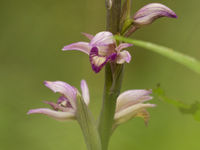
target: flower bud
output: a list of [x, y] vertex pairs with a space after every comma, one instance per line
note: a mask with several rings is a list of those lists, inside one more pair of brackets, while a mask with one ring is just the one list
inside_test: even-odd
[[143, 7], [136, 12], [134, 16], [134, 22], [137, 26], [141, 26], [150, 24], [155, 20], [161, 17], [177, 18], [177, 16], [171, 9], [164, 5], [159, 3], [151, 3]]

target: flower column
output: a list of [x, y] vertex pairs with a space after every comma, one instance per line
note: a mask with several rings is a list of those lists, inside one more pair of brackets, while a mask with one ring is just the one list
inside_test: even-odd
[[[123, 73], [123, 65], [119, 65], [112, 63], [110, 63], [106, 65], [105, 72], [105, 83], [104, 88], [103, 103], [99, 120], [99, 127], [98, 125], [102, 146], [102, 150], [107, 150], [110, 137], [112, 129], [113, 121], [115, 110], [116, 104], [116, 100], [120, 92], [121, 85]], [[121, 6], [121, 0], [106, 0], [107, 18], [107, 22], [106, 29], [114, 34], [118, 33], [119, 31], [120, 18]]]

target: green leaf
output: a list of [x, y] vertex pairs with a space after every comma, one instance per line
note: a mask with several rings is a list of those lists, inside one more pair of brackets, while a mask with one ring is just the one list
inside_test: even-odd
[[183, 114], [189, 114], [193, 116], [195, 120], [200, 121], [200, 102], [197, 101], [191, 104], [188, 104], [184, 103], [181, 101], [174, 99], [172, 99], [166, 96], [163, 89], [160, 88], [160, 86], [156, 87], [158, 88], [153, 89], [153, 93], [155, 97], [157, 97], [161, 100], [165, 102], [174, 106], [179, 109], [179, 111]]
[[77, 111], [76, 116], [81, 128], [84, 135], [85, 141], [87, 145], [88, 150], [101, 150], [101, 144], [99, 134], [97, 129], [96, 124], [91, 113], [86, 105], [83, 100], [81, 96], [78, 93], [77, 98]]
[[121, 41], [128, 43], [135, 44], [133, 45], [138, 46], [146, 49], [157, 53], [175, 61], [183, 65], [184, 65], [195, 72], [200, 74], [200, 62], [194, 58], [187, 55], [181, 53], [170, 48], [169, 48], [148, 42], [144, 41], [131, 39], [129, 38], [125, 38], [121, 36], [117, 36], [116, 34], [115, 39]]

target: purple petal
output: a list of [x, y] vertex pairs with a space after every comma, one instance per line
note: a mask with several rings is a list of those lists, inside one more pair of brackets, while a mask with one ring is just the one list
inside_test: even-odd
[[59, 104], [63, 102], [64, 101], [70, 101], [64, 96], [60, 96], [57, 102], [57, 104]]
[[69, 50], [75, 50], [83, 52], [89, 55], [89, 54], [91, 47], [90, 48], [89, 43], [85, 42], [76, 42], [78, 43], [73, 43], [64, 47], [62, 50], [64, 51]]
[[90, 34], [82, 32], [82, 34], [90, 40], [92, 40], [92, 39], [94, 36]]
[[29, 110], [27, 114], [29, 115], [30, 114], [43, 114], [48, 116], [57, 120], [63, 121], [67, 120], [71, 120], [75, 119], [75, 112], [62, 112], [53, 110], [46, 108], [40, 108], [38, 109], [33, 109]]
[[133, 46], [133, 44], [126, 43], [123, 43], [119, 44], [119, 46], [115, 49], [119, 52], [123, 49]]
[[82, 80], [81, 83], [82, 96], [84, 101], [86, 104], [87, 106], [89, 103], [90, 99], [89, 94], [89, 90], [87, 84], [85, 80]]
[[118, 96], [117, 101], [116, 111], [118, 111], [125, 108], [130, 106], [133, 105], [144, 102], [144, 101], [148, 101], [148, 100], [152, 99], [152, 97], [148, 95], [152, 93], [152, 91], [150, 90], [129, 90], [127, 91], [126, 91], [122, 93]]
[[114, 44], [115, 46], [116, 42], [114, 38], [113, 39], [113, 35], [112, 33], [107, 31], [105, 31], [97, 33], [91, 41], [90, 44], [92, 47], [101, 46], [106, 46]]
[[55, 102], [44, 101], [44, 103], [49, 104], [53, 109], [58, 111], [59, 110], [63, 111], [63, 107], [58, 104], [54, 103]]
[[178, 18], [177, 17], [177, 16], [171, 9], [164, 5], [159, 3], [151, 3], [143, 7], [139, 10], [138, 10], [134, 16], [134, 23], [140, 25], [140, 26], [145, 25], [152, 23], [155, 19], [162, 17]]
[[123, 51], [119, 53], [117, 57], [117, 61], [116, 61], [118, 64], [122, 64], [126, 62], [129, 63], [131, 60], [131, 56], [129, 52], [125, 50], [123, 50]]
[[98, 48], [97, 47], [93, 47], [90, 52], [89, 58], [90, 56], [90, 62], [92, 66], [92, 69], [97, 73], [101, 70], [104, 65], [109, 61], [111, 61], [115, 60], [117, 55], [116, 53], [112, 53], [111, 55], [107, 56], [99, 56], [98, 52]]
[[70, 103], [74, 109], [75, 107], [76, 109], [76, 98], [77, 90], [73, 87], [66, 83], [61, 81], [57, 81], [53, 82], [49, 81], [45, 81], [44, 83], [46, 87], [50, 88], [53, 92], [59, 92], [59, 93], [64, 95], [67, 99], [69, 99]]

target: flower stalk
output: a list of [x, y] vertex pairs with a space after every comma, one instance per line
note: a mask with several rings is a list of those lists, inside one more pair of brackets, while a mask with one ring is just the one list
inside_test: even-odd
[[[111, 133], [112, 133], [112, 127], [114, 120], [113, 120], [116, 107], [116, 100], [120, 92], [122, 79], [123, 75], [123, 63], [122, 65], [118, 65], [110, 63], [106, 65], [105, 70], [105, 80], [103, 98], [103, 102], [100, 116], [99, 120], [99, 124], [98, 128], [101, 140], [102, 148], [102, 150], [106, 150], [108, 149], [108, 145]], [[121, 0], [112, 0], [112, 6], [111, 8], [107, 7], [107, 22], [106, 29], [114, 34], [118, 33], [119, 32], [121, 3]]]

